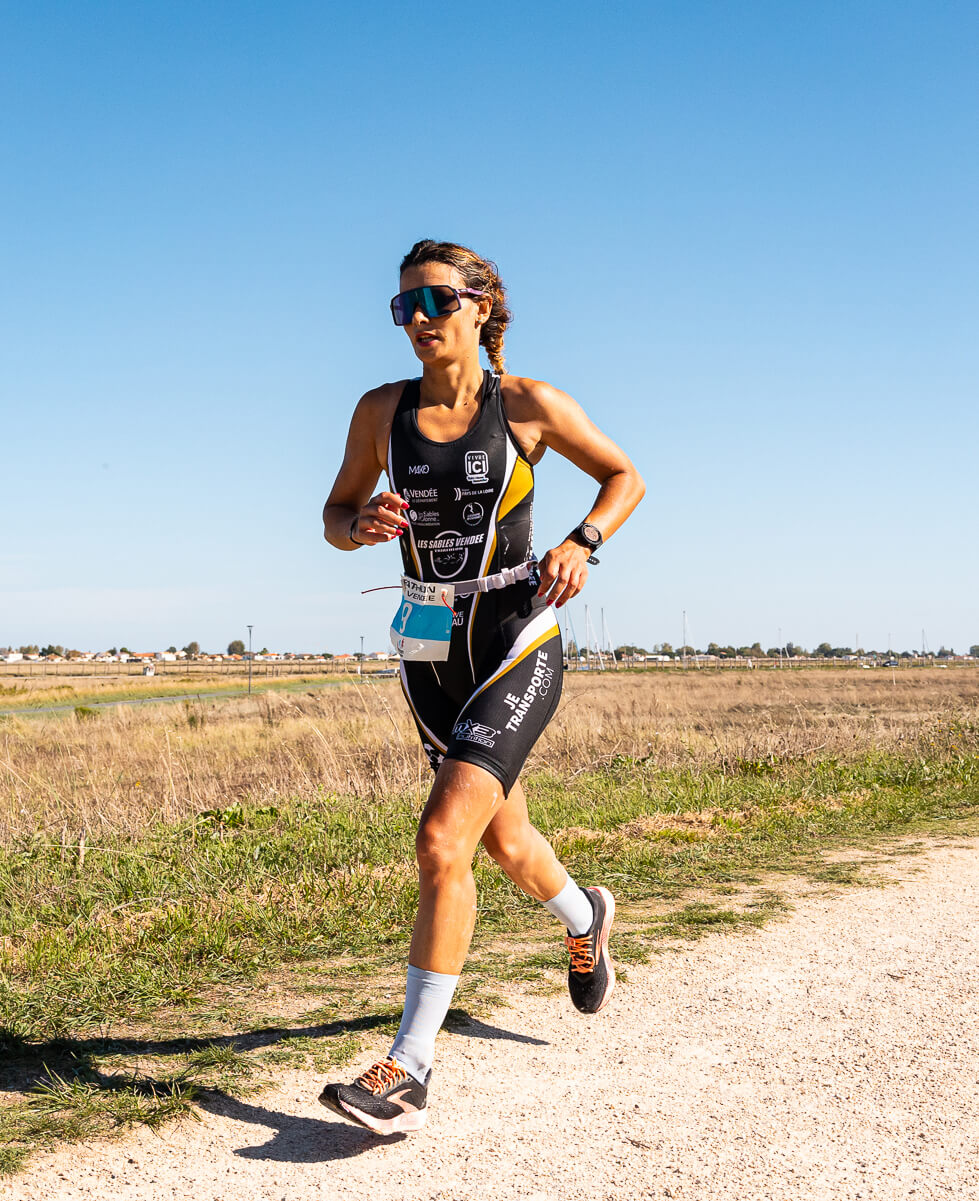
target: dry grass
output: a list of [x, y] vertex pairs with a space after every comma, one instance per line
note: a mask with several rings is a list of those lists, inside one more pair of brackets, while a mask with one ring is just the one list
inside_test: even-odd
[[[109, 830], [135, 835], [157, 820], [175, 821], [204, 810], [337, 793], [369, 798], [426, 791], [430, 776], [396, 681], [371, 679], [335, 689], [109, 709], [81, 715], [6, 718], [0, 725], [0, 840], [29, 832], [71, 842]], [[736, 672], [700, 671], [567, 676], [560, 710], [527, 765], [565, 781], [623, 755], [655, 765], [745, 771], [812, 757], [850, 759], [875, 749], [894, 750], [948, 736], [950, 722], [977, 719], [979, 667], [954, 670], [924, 669], [897, 673], [811, 670]]]

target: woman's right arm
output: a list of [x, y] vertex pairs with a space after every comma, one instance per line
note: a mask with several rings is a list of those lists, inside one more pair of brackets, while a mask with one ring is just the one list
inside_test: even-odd
[[385, 466], [380, 448], [386, 443], [392, 413], [390, 384], [364, 394], [358, 403], [351, 421], [342, 464], [323, 511], [324, 538], [332, 545], [343, 550], [354, 550], [363, 545], [375, 545], [391, 541], [407, 526], [401, 513], [406, 504], [397, 494], [386, 491], [370, 496]]

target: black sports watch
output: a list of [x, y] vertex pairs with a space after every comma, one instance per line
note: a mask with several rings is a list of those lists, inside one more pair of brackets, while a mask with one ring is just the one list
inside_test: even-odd
[[[588, 522], [583, 522], [569, 535], [576, 538], [593, 552], [600, 548], [603, 544], [604, 539], [598, 527]], [[597, 564], [599, 560], [592, 553], [587, 561], [593, 564]]]

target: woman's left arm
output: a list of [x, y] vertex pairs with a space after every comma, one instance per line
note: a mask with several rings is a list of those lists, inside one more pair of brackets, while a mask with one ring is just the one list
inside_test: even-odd
[[551, 448], [598, 481], [600, 488], [594, 504], [588, 513], [573, 521], [569, 535], [557, 546], [548, 551], [540, 561], [540, 596], [547, 596], [548, 603], [560, 607], [581, 592], [588, 575], [587, 559], [592, 552], [573, 532], [581, 521], [596, 525], [605, 541], [624, 523], [646, 493], [644, 482], [625, 452], [597, 427], [571, 397], [550, 385], [527, 380], [522, 399], [540, 430], [540, 444]]

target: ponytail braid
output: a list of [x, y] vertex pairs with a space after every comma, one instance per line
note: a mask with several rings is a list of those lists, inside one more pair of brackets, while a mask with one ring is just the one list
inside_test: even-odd
[[497, 375], [505, 374], [504, 346], [504, 334], [513, 317], [507, 302], [506, 290], [495, 263], [478, 255], [469, 248], [456, 243], [421, 240], [414, 245], [401, 262], [400, 271], [429, 262], [439, 262], [455, 268], [461, 275], [466, 287], [486, 292], [493, 299], [489, 317], [480, 329], [479, 343], [485, 349], [492, 368]]

